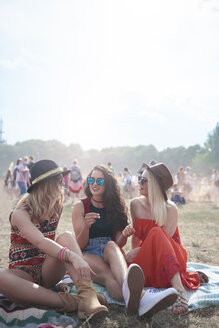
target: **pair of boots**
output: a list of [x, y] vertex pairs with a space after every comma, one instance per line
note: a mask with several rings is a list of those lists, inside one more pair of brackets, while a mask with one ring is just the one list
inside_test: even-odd
[[78, 310], [78, 319], [85, 319], [89, 317], [91, 319], [96, 319], [105, 317], [109, 315], [107, 307], [106, 308], [107, 303], [104, 294], [97, 294], [92, 284], [92, 280], [88, 280], [80, 279], [75, 284], [77, 292], [77, 295], [71, 295], [67, 293], [63, 292], [57, 293], [62, 300], [64, 304], [63, 308], [59, 310], [61, 311], [68, 312], [72, 312]]

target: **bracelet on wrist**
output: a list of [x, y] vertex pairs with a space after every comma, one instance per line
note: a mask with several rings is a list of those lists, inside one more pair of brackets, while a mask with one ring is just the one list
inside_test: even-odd
[[70, 263], [70, 253], [71, 253], [69, 249], [66, 249], [64, 255], [64, 259], [62, 260], [66, 263]]
[[63, 264], [63, 262], [70, 263], [70, 253], [71, 253], [69, 249], [67, 247], [63, 247], [58, 253], [57, 256], [58, 260], [60, 260]]

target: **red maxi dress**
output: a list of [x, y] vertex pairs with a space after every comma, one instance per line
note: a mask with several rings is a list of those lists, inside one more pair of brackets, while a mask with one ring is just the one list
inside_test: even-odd
[[182, 284], [192, 290], [197, 289], [200, 285], [200, 280], [198, 274], [194, 272], [186, 272], [187, 253], [181, 243], [178, 228], [178, 226], [172, 238], [167, 234], [162, 227], [157, 226], [154, 220], [150, 219], [142, 219], [136, 218], [133, 226], [135, 230], [134, 236], [138, 237], [140, 249], [132, 263], [138, 264], [143, 270], [145, 277], [145, 287], [167, 288], [171, 286], [170, 280], [178, 271], [181, 277]]

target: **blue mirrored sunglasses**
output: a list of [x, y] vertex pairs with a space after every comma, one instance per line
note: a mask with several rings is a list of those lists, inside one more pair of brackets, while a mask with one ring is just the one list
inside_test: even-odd
[[95, 180], [96, 179], [92, 177], [88, 177], [87, 180], [87, 181], [89, 185], [93, 185], [96, 180], [96, 184], [100, 186], [102, 186], [104, 183], [104, 179], [102, 178], [98, 178]]

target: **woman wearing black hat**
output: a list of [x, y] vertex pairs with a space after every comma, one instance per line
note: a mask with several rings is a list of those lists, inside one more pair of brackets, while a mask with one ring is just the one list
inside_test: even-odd
[[132, 237], [132, 249], [126, 256], [127, 264], [136, 263], [141, 267], [145, 275], [145, 287], [151, 286], [159, 288], [166, 288], [172, 286], [179, 291], [177, 302], [173, 304], [172, 312], [177, 315], [181, 315], [188, 312], [188, 304], [184, 286], [193, 289], [197, 289], [200, 284], [199, 274], [186, 271], [187, 253], [181, 243], [177, 225], [178, 221], [178, 211], [176, 205], [172, 202], [168, 200], [167, 193], [168, 189], [172, 186], [173, 182], [172, 176], [168, 168], [162, 162], [151, 166], [146, 165], [147, 167], [142, 176], [139, 182], [140, 196], [131, 201], [131, 214], [135, 231]]
[[[0, 292], [4, 294], [8, 299], [17, 303], [32, 305], [33, 304], [53, 308], [59, 311], [70, 312], [78, 310], [78, 316], [82, 319], [88, 316], [93, 318], [100, 317], [104, 317], [109, 314], [107, 308], [99, 303], [96, 293], [92, 286], [91, 274], [95, 274], [84, 260], [73, 233], [66, 232], [55, 238], [56, 229], [62, 212], [63, 205], [63, 177], [70, 171], [64, 171], [54, 162], [50, 160], [42, 160], [35, 163], [31, 171], [31, 185], [28, 189], [28, 194], [24, 195], [10, 215], [11, 231], [11, 243], [9, 255], [9, 269], [1, 269], [0, 274]], [[57, 293], [49, 289], [61, 280], [66, 270], [74, 281], [77, 289], [77, 296], [62, 292]], [[103, 297], [99, 296], [102, 301], [105, 302]]]

